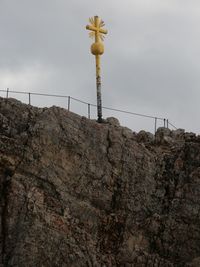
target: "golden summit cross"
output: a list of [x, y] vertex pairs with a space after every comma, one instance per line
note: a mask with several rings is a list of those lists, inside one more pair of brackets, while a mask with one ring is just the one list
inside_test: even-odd
[[97, 16], [93, 17], [95, 18], [90, 18], [89, 21], [91, 24], [92, 25], [88, 25], [87, 24], [86, 29], [93, 31], [90, 33], [90, 37], [93, 37], [95, 34], [95, 42], [99, 42], [101, 38], [102, 42], [104, 37], [102, 34], [107, 34], [107, 30], [101, 28], [105, 26], [105, 25], [103, 21]]
[[92, 31], [88, 34], [91, 38], [95, 38], [95, 42], [91, 45], [91, 52], [94, 56], [95, 54], [96, 64], [96, 75], [97, 95], [97, 108], [98, 118], [98, 122], [102, 122], [102, 109], [101, 90], [101, 75], [100, 61], [100, 57], [104, 52], [104, 47], [103, 42], [104, 38], [104, 34], [107, 34], [107, 30], [102, 28], [103, 27], [105, 26], [104, 22], [97, 16], [93, 16], [95, 17], [89, 19], [90, 25], [86, 25], [86, 29]]

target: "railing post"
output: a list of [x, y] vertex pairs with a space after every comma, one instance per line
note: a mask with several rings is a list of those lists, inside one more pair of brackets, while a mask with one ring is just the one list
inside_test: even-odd
[[68, 97], [68, 111], [70, 111], [70, 99], [71, 99], [69, 95]]
[[90, 119], [90, 104], [88, 102], [88, 119]]
[[29, 106], [31, 103], [31, 93], [30, 92], [28, 93], [29, 97]]
[[155, 117], [155, 134], [157, 130], [157, 117]]
[[169, 128], [169, 122], [167, 118], [167, 128]]
[[164, 119], [164, 129], [166, 126], [166, 119]]
[[6, 97], [7, 98], [8, 98], [9, 92], [9, 88], [7, 88]]

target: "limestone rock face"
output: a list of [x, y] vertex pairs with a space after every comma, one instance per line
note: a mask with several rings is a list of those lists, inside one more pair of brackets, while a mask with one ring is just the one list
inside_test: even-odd
[[48, 266], [67, 266], [71, 267], [92, 266], [112, 266], [139, 267], [146, 266], [150, 267], [199, 266], [200, 252], [200, 137], [182, 130], [176, 132], [160, 128], [154, 137], [141, 131], [138, 137], [112, 119], [100, 124], [57, 107], [40, 109], [23, 104], [13, 99], [0, 99], [0, 244], [0, 267], [15, 266], [23, 267]]

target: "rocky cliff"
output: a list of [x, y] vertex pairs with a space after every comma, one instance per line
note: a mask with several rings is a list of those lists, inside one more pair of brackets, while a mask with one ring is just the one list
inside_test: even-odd
[[186, 133], [182, 130], [172, 131], [162, 128], [158, 130], [155, 137], [143, 131], [137, 134], [126, 128], [120, 126], [115, 118], [111, 118], [100, 124], [57, 107], [39, 109], [19, 102], [13, 99], [0, 99], [0, 256], [0, 266], [4, 267], [11, 266], [28, 267], [43, 266], [64, 266], [68, 267], [95, 266], [171, 267], [178, 266], [200, 266], [200, 136], [190, 133]]

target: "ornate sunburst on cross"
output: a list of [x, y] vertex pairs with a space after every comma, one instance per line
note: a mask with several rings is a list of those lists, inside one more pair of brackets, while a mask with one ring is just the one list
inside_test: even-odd
[[102, 122], [102, 109], [101, 90], [101, 74], [100, 61], [100, 57], [104, 52], [104, 47], [103, 42], [104, 38], [104, 34], [107, 34], [107, 30], [102, 28], [103, 27], [105, 26], [104, 22], [97, 16], [93, 16], [95, 17], [89, 19], [90, 25], [86, 25], [86, 29], [92, 31], [88, 34], [91, 38], [95, 38], [95, 44], [94, 42], [91, 46], [91, 52], [94, 56], [95, 54], [96, 64], [96, 74], [97, 94], [97, 108], [98, 118], [98, 122]]

